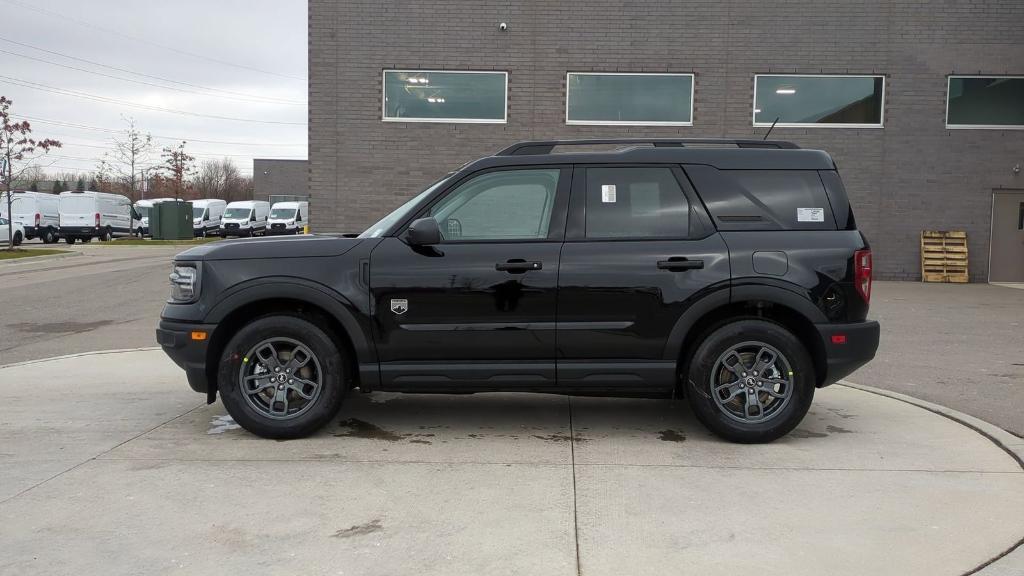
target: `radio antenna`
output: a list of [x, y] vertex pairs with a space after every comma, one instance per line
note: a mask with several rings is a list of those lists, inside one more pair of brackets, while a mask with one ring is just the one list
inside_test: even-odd
[[777, 116], [766, 133], [763, 139], [763, 140], [767, 140], [771, 132], [774, 128], [780, 117]]

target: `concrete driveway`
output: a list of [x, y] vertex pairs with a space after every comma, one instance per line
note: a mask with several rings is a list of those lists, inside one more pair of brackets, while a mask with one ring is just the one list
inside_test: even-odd
[[[208, 406], [186, 387], [183, 374], [157, 350], [60, 358], [0, 369], [5, 406], [0, 431], [0, 574], [574, 574], [961, 575], [999, 557], [1024, 536], [1024, 470], [994, 439], [1020, 451], [1016, 438], [989, 426], [991, 438], [946, 417], [905, 402], [841, 385], [820, 391], [811, 412], [798, 431], [768, 446], [724, 444], [703, 430], [681, 402], [505, 394], [446, 396], [375, 394], [350, 396], [337, 421], [311, 439], [281, 442], [258, 439], [235, 426], [218, 403]], [[1015, 553], [986, 568], [1006, 570]]]

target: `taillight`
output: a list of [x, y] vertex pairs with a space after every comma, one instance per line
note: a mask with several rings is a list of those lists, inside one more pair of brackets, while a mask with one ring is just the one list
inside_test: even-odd
[[96, 213], [95, 216], [95, 226], [98, 227], [100, 226], [101, 222], [101, 218], [100, 213]]
[[864, 250], [857, 250], [854, 255], [854, 276], [856, 289], [866, 303], [870, 302], [872, 279], [872, 254], [869, 248]]
[[34, 219], [34, 224], [37, 228], [40, 225], [41, 221], [41, 215], [40, 213], [36, 213]]

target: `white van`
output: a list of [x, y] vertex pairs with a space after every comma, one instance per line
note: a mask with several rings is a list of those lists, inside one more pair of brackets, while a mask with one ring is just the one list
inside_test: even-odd
[[308, 202], [277, 202], [272, 205], [267, 221], [268, 229], [268, 233], [273, 235], [286, 234], [297, 234], [302, 233], [304, 227], [308, 221]]
[[224, 200], [214, 199], [200, 199], [191, 201], [193, 208], [193, 222], [194, 236], [199, 237], [205, 237], [210, 234], [214, 234], [219, 233], [223, 214], [227, 205]]
[[238, 201], [227, 204], [222, 217], [220, 231], [222, 236], [245, 236], [262, 235], [266, 233], [267, 219], [270, 206], [268, 201]]
[[146, 199], [138, 200], [134, 206], [139, 220], [136, 224], [136, 232], [139, 237], [143, 237], [149, 235], [149, 216], [151, 207], [158, 203], [166, 201], [174, 201], [174, 198], [157, 198], [153, 199]]
[[138, 223], [133, 217], [132, 203], [126, 196], [92, 191], [75, 192], [70, 191], [59, 194], [59, 234], [69, 244], [73, 244], [77, 238], [87, 243], [95, 237], [107, 242], [117, 236], [128, 236]]
[[25, 191], [27, 192], [13, 192], [11, 209], [13, 216], [9, 217], [7, 213], [8, 208], [6, 193], [0, 195], [0, 215], [22, 225], [26, 239], [41, 238], [45, 244], [53, 243], [58, 241], [59, 221], [59, 195], [37, 192]]

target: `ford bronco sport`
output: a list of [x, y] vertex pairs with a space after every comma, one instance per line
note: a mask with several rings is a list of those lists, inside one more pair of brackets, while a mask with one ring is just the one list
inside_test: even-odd
[[306, 436], [330, 421], [350, 390], [449, 393], [507, 391], [687, 398], [696, 416], [714, 433], [736, 442], [767, 442], [790, 432], [807, 413], [815, 390], [843, 378], [873, 357], [879, 341], [879, 323], [866, 320], [872, 284], [870, 248], [857, 228], [847, 195], [830, 155], [784, 142], [755, 140], [623, 139], [523, 142], [469, 164], [438, 181], [356, 237], [321, 235], [227, 241], [192, 248], [176, 256], [171, 276], [172, 294], [162, 313], [156, 337], [168, 355], [185, 370], [190, 386], [213, 402], [218, 392], [230, 415], [244, 428], [263, 437], [290, 438]]

